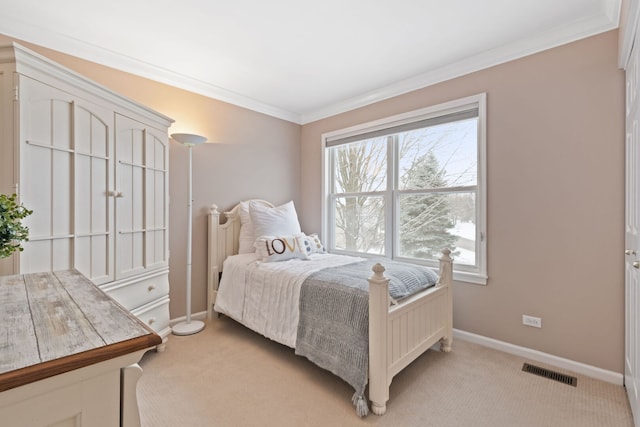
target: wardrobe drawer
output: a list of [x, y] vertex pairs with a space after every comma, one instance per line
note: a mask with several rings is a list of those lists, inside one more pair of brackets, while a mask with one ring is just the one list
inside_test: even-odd
[[169, 288], [168, 273], [164, 273], [159, 275], [137, 280], [127, 281], [111, 287], [105, 288], [105, 292], [129, 310], [133, 310], [169, 294]]
[[163, 298], [163, 299], [144, 306], [132, 311], [132, 313], [148, 326], [158, 333], [169, 326], [169, 298]]

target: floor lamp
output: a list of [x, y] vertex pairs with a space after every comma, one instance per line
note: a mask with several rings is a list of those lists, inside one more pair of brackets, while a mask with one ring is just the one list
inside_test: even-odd
[[192, 196], [192, 151], [193, 147], [206, 142], [207, 138], [193, 134], [181, 133], [171, 134], [171, 138], [187, 147], [189, 151], [189, 165], [188, 188], [188, 209], [187, 218], [188, 222], [187, 243], [187, 267], [186, 290], [186, 321], [178, 323], [172, 327], [172, 333], [176, 335], [189, 335], [197, 333], [204, 329], [205, 325], [204, 322], [197, 320], [191, 320], [191, 281], [192, 259], [192, 207], [193, 203]]

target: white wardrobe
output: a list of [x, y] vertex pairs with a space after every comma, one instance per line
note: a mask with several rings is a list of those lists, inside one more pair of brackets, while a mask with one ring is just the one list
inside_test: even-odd
[[24, 222], [29, 228], [30, 240], [23, 244], [24, 251], [0, 261], [0, 275], [77, 269], [156, 331], [163, 339], [162, 351], [169, 332], [168, 229], [168, 128], [173, 120], [114, 92], [15, 43], [0, 49], [0, 192], [6, 194], [18, 193], [20, 202], [34, 212]]

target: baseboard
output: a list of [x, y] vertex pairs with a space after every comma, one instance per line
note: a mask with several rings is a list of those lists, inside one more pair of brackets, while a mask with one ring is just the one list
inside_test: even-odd
[[624, 376], [620, 373], [606, 370], [596, 367], [531, 349], [511, 344], [490, 338], [460, 330], [454, 329], [453, 338], [474, 343], [528, 359], [573, 372], [618, 385], [623, 385]]
[[[207, 312], [205, 311], [201, 311], [203, 312], [194, 313], [191, 315], [191, 319], [204, 321], [207, 317]], [[171, 319], [169, 323], [171, 327], [172, 326], [178, 323], [186, 321], [186, 315], [178, 318]]]

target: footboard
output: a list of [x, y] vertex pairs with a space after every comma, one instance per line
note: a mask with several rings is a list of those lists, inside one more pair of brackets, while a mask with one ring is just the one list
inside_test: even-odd
[[449, 250], [445, 249], [440, 260], [440, 280], [436, 286], [426, 291], [411, 297], [400, 304], [390, 307], [388, 289], [389, 280], [383, 276], [384, 267], [378, 263], [373, 269], [374, 274], [369, 280], [370, 285], [369, 294], [369, 397], [372, 403], [372, 411], [379, 416], [386, 412], [386, 403], [389, 398], [389, 386], [394, 376], [424, 352], [440, 340], [441, 350], [447, 352], [451, 350], [452, 334], [452, 261]]

